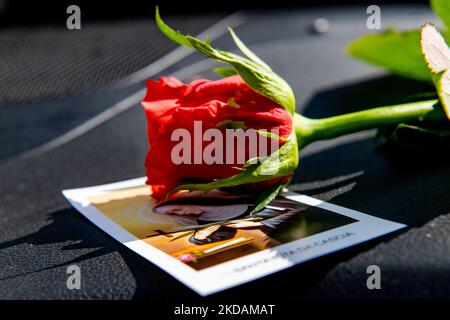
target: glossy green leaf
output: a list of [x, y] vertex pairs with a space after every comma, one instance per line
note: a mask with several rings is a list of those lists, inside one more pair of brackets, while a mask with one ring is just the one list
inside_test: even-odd
[[436, 13], [449, 29], [450, 29], [450, 1], [448, 0], [431, 0], [431, 6], [434, 12]]
[[430, 73], [424, 60], [420, 46], [420, 30], [402, 31], [389, 30], [379, 34], [372, 34], [366, 35], [352, 42], [347, 48], [347, 52], [352, 56], [366, 62], [383, 68], [392, 73], [406, 77], [421, 80], [430, 81]]

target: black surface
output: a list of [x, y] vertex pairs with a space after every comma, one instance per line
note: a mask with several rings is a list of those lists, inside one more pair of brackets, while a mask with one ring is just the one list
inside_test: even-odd
[[[0, 298], [85, 298], [144, 299], [170, 301], [196, 300], [201, 298], [161, 270], [114, 241], [68, 206], [60, 194], [62, 189], [117, 181], [144, 175], [143, 164], [147, 146], [144, 113], [138, 105], [64, 146], [30, 158], [0, 164]], [[224, 302], [250, 298], [262, 300], [296, 300], [308, 298], [450, 298], [450, 266], [450, 204], [447, 197], [450, 187], [450, 169], [447, 159], [437, 159], [432, 156], [378, 151], [369, 135], [356, 135], [346, 138], [313, 145], [301, 153], [300, 164], [293, 189], [366, 213], [408, 224], [409, 228], [401, 232], [348, 249], [211, 296], [206, 300]], [[365, 27], [365, 7], [350, 9], [328, 9], [289, 12], [276, 15], [248, 12], [248, 22], [236, 30], [246, 42], [250, 43], [256, 52], [292, 84], [296, 92], [299, 111], [311, 116], [324, 116], [398, 100], [410, 93], [429, 90], [427, 85], [390, 76], [345, 56], [343, 46], [350, 40], [369, 31]], [[382, 8], [384, 25], [417, 26], [433, 17], [425, 7], [393, 8]], [[82, 290], [66, 289], [66, 267], [73, 263], [79, 264], [82, 274]], [[373, 264], [379, 265], [382, 273], [382, 290], [368, 290], [366, 286], [366, 268]], [[332, 25], [330, 31], [322, 35], [310, 34], [309, 27], [314, 18], [327, 17]], [[196, 55], [179, 63], [174, 70], [195, 61]], [[220, 47], [227, 47], [230, 43], [219, 38]]]
[[[151, 62], [176, 48], [175, 44], [167, 40], [156, 27], [150, 14], [154, 8], [150, 6], [146, 9], [149, 13], [146, 17], [130, 19], [113, 19], [105, 21], [82, 21], [81, 30], [69, 31], [64, 20], [59, 23], [44, 25], [26, 25], [6, 27], [0, 30], [0, 109], [53, 98], [59, 98], [99, 88], [141, 69]], [[175, 16], [165, 15], [167, 21], [177, 28], [193, 34], [199, 33], [224, 17], [225, 13], [205, 14]], [[68, 17], [63, 9], [60, 16], [64, 18]]]
[[[214, 1], [206, 0], [187, 1], [177, 0], [128, 0], [125, 6], [122, 2], [106, 0], [60, 0], [56, 2], [52, 0], [42, 0], [38, 1], [28, 0], [2, 0], [3, 4], [7, 4], [0, 8], [0, 25], [22, 24], [40, 24], [44, 22], [65, 23], [66, 16], [63, 14], [69, 5], [75, 4], [79, 6], [83, 9], [83, 19], [92, 20], [118, 18], [134, 16], [143, 17], [147, 17], [148, 12], [158, 5], [164, 8], [165, 12], [176, 13], [188, 13], [193, 14], [201, 12], [221, 12], [248, 9], [262, 8], [271, 10], [297, 8], [300, 6], [336, 5], [336, 1], [332, 0], [304, 0], [298, 1], [286, 0], [270, 1], [248, 0], [218, 0]], [[378, 0], [376, 4], [399, 3], [418, 3], [427, 4], [428, 0]], [[342, 5], [357, 4], [364, 4], [369, 5], [373, 3], [368, 0], [342, 0], [338, 3]]]

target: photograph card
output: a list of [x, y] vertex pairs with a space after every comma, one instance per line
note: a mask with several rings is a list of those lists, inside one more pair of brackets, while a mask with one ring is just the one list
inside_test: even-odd
[[290, 191], [284, 192], [261, 211], [251, 215], [252, 197], [247, 195], [238, 195], [215, 190], [206, 195], [200, 192], [187, 192], [163, 204], [158, 204], [151, 198], [151, 189], [145, 184], [146, 178], [140, 178], [105, 185], [76, 189], [64, 190], [63, 194], [74, 208], [110, 236], [168, 273], [201, 295], [208, 295], [267, 275], [306, 261], [352, 246], [400, 229], [405, 225], [379, 218]]

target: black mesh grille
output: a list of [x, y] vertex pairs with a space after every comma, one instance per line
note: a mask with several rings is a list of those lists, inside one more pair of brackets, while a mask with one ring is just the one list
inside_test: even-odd
[[[33, 27], [17, 27], [0, 30], [0, 106], [22, 103], [26, 103], [51, 98], [61, 97], [98, 87], [120, 78], [140, 69], [174, 48], [176, 46], [165, 38], [155, 27], [153, 19], [141, 19], [91, 23], [82, 24], [82, 29], [78, 31], [68, 31], [65, 25]], [[192, 34], [197, 34], [221, 19], [225, 14], [211, 15], [189, 16], [166, 19], [174, 27]]]

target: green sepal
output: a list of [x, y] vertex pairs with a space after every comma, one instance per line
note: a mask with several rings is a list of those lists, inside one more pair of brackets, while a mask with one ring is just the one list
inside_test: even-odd
[[279, 140], [285, 142], [283, 141], [287, 141], [287, 139], [273, 133], [269, 131], [263, 130], [255, 130], [256, 133], [262, 136], [267, 138]]
[[248, 85], [254, 90], [264, 96], [274, 101], [292, 114], [295, 112], [295, 100], [293, 92], [290, 86], [283, 79], [273, 72], [262, 67], [258, 64], [252, 61], [234, 54], [223, 51], [217, 50], [204, 42], [190, 36], [186, 36], [186, 37], [194, 48], [205, 56], [219, 61], [227, 63], [233, 67], [246, 83]]
[[211, 43], [211, 39], [208, 33], [205, 37], [205, 42], [210, 45], [211, 45], [212, 41]]
[[192, 48], [191, 44], [180, 31], [176, 31], [171, 28], [161, 19], [158, 6], [156, 6], [155, 15], [155, 20], [158, 27], [162, 33], [168, 37], [168, 38], [181, 45]]
[[280, 192], [285, 184], [286, 183], [282, 180], [275, 184], [264, 191], [257, 199], [252, 209], [248, 215], [252, 215], [260, 211], [266, 207], [270, 202], [272, 202]]
[[213, 72], [214, 72], [218, 74], [223, 77], [227, 77], [232, 76], [237, 74], [237, 73], [233, 68], [218, 66], [220, 67], [217, 67], [213, 68]]
[[249, 59], [258, 64], [262, 67], [270, 71], [271, 71], [271, 69], [269, 65], [268, 65], [263, 61], [245, 45], [231, 28], [228, 28], [229, 31], [233, 39], [233, 40], [244, 55], [246, 55]]

